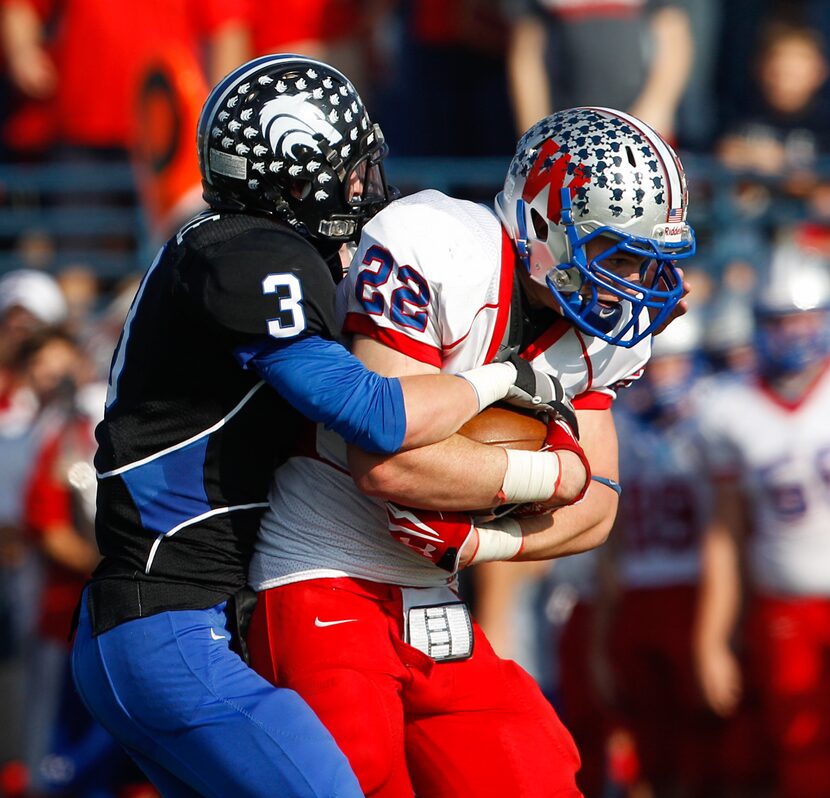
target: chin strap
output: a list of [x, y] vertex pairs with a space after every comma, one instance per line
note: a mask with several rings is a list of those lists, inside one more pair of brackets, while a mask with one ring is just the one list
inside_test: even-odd
[[515, 242], [519, 258], [528, 273], [530, 272], [530, 252], [527, 233], [525, 206], [526, 207], [524, 200], [520, 199], [516, 201], [516, 216], [518, 232]]

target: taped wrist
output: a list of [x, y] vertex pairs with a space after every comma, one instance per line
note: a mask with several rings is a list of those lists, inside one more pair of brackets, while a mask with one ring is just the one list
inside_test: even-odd
[[478, 545], [469, 563], [470, 565], [482, 562], [513, 560], [522, 550], [524, 541], [521, 527], [518, 521], [510, 518], [502, 518], [485, 524], [476, 525], [478, 536]]
[[554, 496], [559, 486], [561, 475], [561, 465], [558, 455], [554, 452], [537, 452], [506, 449], [507, 465], [499, 498], [504, 503], [546, 502]]
[[511, 363], [493, 363], [456, 374], [461, 378], [465, 379], [473, 386], [478, 398], [479, 412], [491, 404], [504, 398], [514, 384], [517, 374], [516, 367]]

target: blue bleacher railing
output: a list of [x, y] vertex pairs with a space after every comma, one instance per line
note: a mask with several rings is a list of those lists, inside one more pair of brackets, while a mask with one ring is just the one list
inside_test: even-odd
[[[133, 177], [129, 167], [107, 165], [93, 168], [59, 164], [31, 166], [0, 165], [0, 240], [6, 243], [0, 250], [0, 273], [23, 265], [14, 243], [32, 234], [62, 240], [46, 267], [56, 271], [68, 263], [87, 263], [104, 277], [117, 277], [144, 269], [152, 255], [146, 227], [139, 209], [108, 206], [101, 198], [104, 194], [132, 188]], [[699, 233], [701, 258], [712, 260], [713, 242], [734, 231], [736, 224], [763, 227], [770, 224], [788, 224], [808, 218], [802, 202], [778, 194], [754, 216], [747, 218], [735, 204], [735, 185], [748, 180], [763, 185], [775, 186], [776, 180], [770, 177], [732, 173], [718, 165], [712, 157], [686, 154], [683, 158], [689, 177], [692, 196], [691, 220]], [[487, 202], [501, 186], [509, 158], [466, 159], [432, 158], [390, 158], [386, 167], [390, 182], [409, 193], [425, 188], [435, 188], [444, 192]], [[132, 237], [140, 243], [137, 251], [128, 253], [108, 252], [95, 247], [96, 240], [112, 235]], [[830, 176], [830, 164], [822, 163], [816, 173]], [[82, 244], [71, 244], [72, 236], [82, 236]]]

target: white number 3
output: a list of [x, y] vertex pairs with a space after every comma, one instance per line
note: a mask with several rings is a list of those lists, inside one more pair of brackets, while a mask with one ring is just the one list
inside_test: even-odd
[[[267, 320], [268, 331], [270, 335], [276, 338], [286, 338], [296, 336], [306, 328], [306, 319], [301, 302], [303, 298], [302, 286], [296, 275], [289, 273], [270, 274], [263, 279], [262, 288], [264, 294], [276, 294], [279, 316]], [[290, 313], [290, 319], [285, 317]]]

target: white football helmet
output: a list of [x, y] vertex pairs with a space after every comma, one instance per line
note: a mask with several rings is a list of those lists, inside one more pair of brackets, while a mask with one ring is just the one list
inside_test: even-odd
[[[830, 355], [830, 263], [818, 253], [804, 249], [787, 240], [774, 250], [767, 274], [759, 282], [754, 305], [756, 321], [756, 347], [761, 368], [768, 375], [794, 373]], [[825, 320], [820, 330], [787, 330], [774, 322], [781, 317], [810, 311], [821, 312]]]
[[[683, 294], [682, 281], [673, 261], [691, 256], [695, 250], [695, 235], [686, 221], [688, 196], [684, 170], [675, 152], [656, 132], [635, 117], [610, 109], [583, 107], [557, 112], [534, 125], [520, 140], [503, 188], [496, 198], [496, 211], [517, 246], [518, 254], [533, 280], [550, 288], [565, 316], [583, 331], [619, 346], [631, 347], [665, 322]], [[642, 257], [641, 282], [632, 283], [614, 274], [602, 262], [621, 251]], [[606, 250], [589, 262], [584, 245], [601, 235], [612, 241]], [[621, 299], [612, 307], [598, 299], [600, 290]]]
[[759, 280], [759, 285], [755, 297], [755, 310], [757, 315], [773, 315], [818, 309], [830, 308], [830, 263], [815, 251], [803, 249], [793, 242], [785, 241], [774, 249], [767, 274]]

